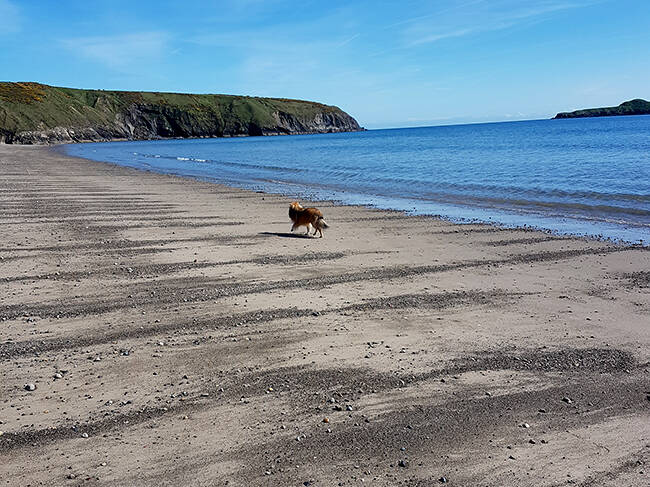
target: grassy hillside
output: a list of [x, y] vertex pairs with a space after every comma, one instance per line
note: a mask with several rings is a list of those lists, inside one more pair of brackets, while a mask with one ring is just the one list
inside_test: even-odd
[[190, 94], [85, 90], [56, 87], [35, 83], [18, 83], [0, 82], [0, 137], [4, 136], [5, 142], [37, 143], [39, 138], [91, 140], [122, 138], [140, 139], [166, 137], [189, 137], [344, 131], [360, 129], [355, 120], [337, 107], [311, 102], [297, 100], [224, 95]]
[[571, 112], [566, 112], [558, 113], [554, 118], [558, 119], [561, 118], [599, 117], [606, 116], [633, 115], [639, 115], [650, 114], [650, 102], [642, 99], [635, 99], [622, 103], [616, 107], [609, 107], [585, 109]]

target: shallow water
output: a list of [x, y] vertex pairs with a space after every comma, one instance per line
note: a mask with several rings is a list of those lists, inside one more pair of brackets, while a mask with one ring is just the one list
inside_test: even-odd
[[296, 198], [328, 199], [424, 214], [440, 215], [456, 221], [483, 221], [513, 226], [529, 225], [562, 233], [598, 236], [631, 242], [650, 241], [650, 116], [615, 117], [514, 122], [380, 130], [354, 133], [290, 136], [96, 143], [69, 145], [64, 148], [69, 154], [157, 172], [186, 175], [251, 189], [283, 193]]

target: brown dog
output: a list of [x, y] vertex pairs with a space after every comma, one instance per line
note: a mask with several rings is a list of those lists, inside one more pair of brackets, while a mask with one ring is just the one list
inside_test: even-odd
[[319, 231], [321, 239], [323, 235], [322, 230], [328, 228], [328, 224], [324, 221], [322, 212], [316, 208], [304, 208], [297, 202], [291, 202], [289, 209], [289, 216], [293, 223], [291, 230], [292, 231], [301, 226], [307, 226], [307, 235], [309, 235], [310, 230], [310, 226], [313, 226], [314, 230], [313, 236]]

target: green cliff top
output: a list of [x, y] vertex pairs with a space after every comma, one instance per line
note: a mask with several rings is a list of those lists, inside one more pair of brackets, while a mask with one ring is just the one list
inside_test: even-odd
[[37, 129], [39, 123], [44, 123], [46, 127], [65, 126], [74, 126], [87, 121], [98, 123], [104, 122], [115, 113], [128, 109], [132, 105], [164, 106], [199, 115], [206, 112], [224, 112], [238, 119], [244, 120], [255, 119], [261, 122], [272, 123], [271, 113], [275, 111], [287, 112], [297, 116], [310, 116], [318, 112], [340, 112], [337, 107], [307, 101], [277, 98], [267, 98], [213, 94], [193, 94], [91, 90], [57, 87], [31, 82], [0, 82], [0, 127], [17, 131]]
[[342, 132], [363, 130], [354, 119], [337, 107], [314, 102], [280, 98], [268, 98], [214, 94], [191, 94], [148, 92], [90, 90], [57, 87], [31, 82], [0, 82], [0, 142], [30, 144], [129, 139], [148, 139], [182, 137], [208, 137]]

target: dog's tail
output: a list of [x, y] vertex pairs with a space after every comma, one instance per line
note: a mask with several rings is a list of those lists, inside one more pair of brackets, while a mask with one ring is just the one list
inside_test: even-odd
[[325, 228], [329, 228], [329, 226], [325, 221], [322, 216], [318, 218], [318, 225], [322, 228], [327, 229]]

